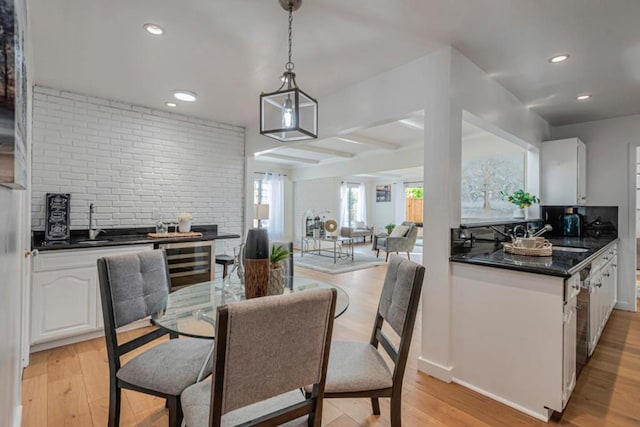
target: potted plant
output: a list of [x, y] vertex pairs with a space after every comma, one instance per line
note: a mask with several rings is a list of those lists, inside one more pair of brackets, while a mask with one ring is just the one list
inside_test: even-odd
[[388, 234], [391, 234], [396, 225], [391, 223], [392, 224], [387, 224], [384, 228], [386, 229]]
[[285, 269], [284, 262], [290, 257], [290, 252], [281, 245], [279, 246], [272, 245], [272, 248], [270, 256], [270, 269], [269, 278], [268, 295], [276, 295], [284, 293], [285, 277]]
[[504, 191], [500, 193], [507, 198], [505, 199], [510, 203], [514, 204], [518, 207], [514, 211], [513, 215], [515, 219], [525, 219], [525, 208], [530, 206], [535, 203], [539, 203], [539, 198], [521, 189], [519, 189], [511, 194], [504, 193]]

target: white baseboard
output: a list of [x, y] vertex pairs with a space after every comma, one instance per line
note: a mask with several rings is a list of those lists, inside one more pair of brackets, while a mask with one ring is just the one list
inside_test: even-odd
[[18, 405], [18, 406], [14, 408], [14, 412], [13, 421], [12, 427], [21, 427], [22, 413], [23, 408], [22, 405]]
[[[90, 332], [72, 336], [54, 339], [50, 341], [32, 344], [30, 348], [30, 353], [33, 353], [79, 342], [93, 339], [104, 336], [104, 329], [103, 328]], [[127, 325], [117, 329], [117, 333], [149, 326], [151, 325], [150, 320], [146, 318], [131, 323]]]
[[453, 382], [463, 386], [472, 390], [515, 409], [528, 415], [535, 418], [545, 422], [548, 422], [553, 412], [551, 409], [543, 408], [543, 412], [537, 412], [510, 401], [502, 397], [475, 386], [459, 379], [453, 378]]
[[618, 310], [626, 311], [631, 312], [636, 312], [637, 310], [637, 304], [636, 302], [618, 301], [615, 306], [614, 308]]
[[419, 370], [431, 376], [444, 382], [448, 383], [452, 382], [453, 374], [453, 367], [446, 367], [419, 356], [417, 365]]

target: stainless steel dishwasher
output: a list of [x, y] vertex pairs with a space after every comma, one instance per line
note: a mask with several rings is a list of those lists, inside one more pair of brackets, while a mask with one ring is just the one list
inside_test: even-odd
[[580, 291], [577, 297], [576, 321], [577, 325], [576, 338], [576, 378], [586, 364], [589, 356], [589, 334], [590, 290], [590, 275], [591, 267], [588, 266], [580, 271]]

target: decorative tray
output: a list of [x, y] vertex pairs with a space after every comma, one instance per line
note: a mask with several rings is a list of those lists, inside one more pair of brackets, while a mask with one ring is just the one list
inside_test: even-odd
[[512, 243], [503, 243], [503, 248], [505, 252], [517, 255], [534, 256], [552, 256], [552, 244], [550, 243], [545, 244], [545, 246], [540, 248], [525, 248], [516, 246]]
[[171, 233], [166, 233], [162, 234], [158, 233], [148, 233], [147, 236], [151, 238], [169, 238], [192, 237], [201, 237], [204, 235], [200, 232], [169, 232]]

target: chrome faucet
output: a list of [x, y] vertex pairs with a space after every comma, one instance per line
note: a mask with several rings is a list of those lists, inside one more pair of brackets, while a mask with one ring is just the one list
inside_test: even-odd
[[91, 203], [89, 209], [89, 240], [95, 240], [99, 233], [103, 232], [104, 231], [93, 226], [93, 215], [95, 211], [95, 208], [93, 203]]

